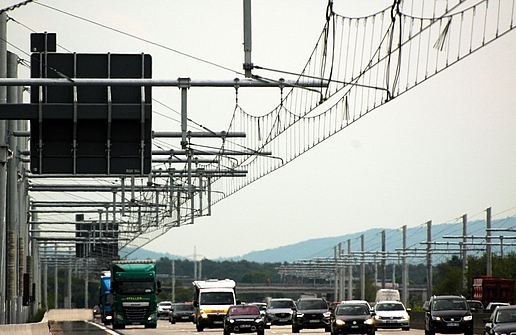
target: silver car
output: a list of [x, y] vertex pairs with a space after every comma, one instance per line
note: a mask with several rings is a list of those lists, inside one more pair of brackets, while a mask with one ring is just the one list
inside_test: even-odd
[[410, 331], [410, 318], [409, 313], [410, 309], [406, 309], [402, 302], [396, 301], [378, 301], [375, 306], [375, 324], [376, 328], [400, 328], [405, 331]]
[[295, 308], [295, 303], [293, 299], [287, 298], [272, 298], [267, 306], [266, 315], [266, 328], [270, 328], [271, 325], [292, 325], [292, 318], [293, 308]]

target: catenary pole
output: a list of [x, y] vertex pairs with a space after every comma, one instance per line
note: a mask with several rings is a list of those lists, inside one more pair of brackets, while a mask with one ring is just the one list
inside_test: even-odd
[[406, 305], [407, 305], [409, 296], [408, 291], [408, 276], [409, 272], [407, 260], [407, 227], [405, 224], [402, 229], [403, 238], [402, 245], [403, 249], [402, 254], [402, 268], [403, 266], [402, 275], [402, 302]]
[[432, 278], [433, 274], [432, 269], [432, 248], [431, 244], [432, 240], [432, 221], [428, 221], [427, 224], [427, 301], [432, 294], [433, 288], [433, 282]]
[[467, 214], [462, 215], [463, 230], [463, 234], [462, 255], [462, 287], [464, 291], [467, 287], [467, 271], [468, 267], [467, 252]]
[[[8, 154], [6, 139], [6, 120], [0, 120], [0, 324], [6, 324], [6, 299], [5, 295], [6, 289], [6, 274], [5, 270], [6, 266], [6, 247], [5, 243], [6, 239], [6, 203], [7, 181], [7, 152]], [[7, 35], [6, 31], [7, 27], [7, 14], [4, 12], [0, 14], [0, 78], [6, 78], [7, 74]], [[7, 96], [7, 88], [0, 86], [0, 104], [5, 104]]]
[[486, 209], [486, 275], [488, 276], [492, 276], [492, 261], [491, 240], [491, 207], [490, 207]]
[[360, 295], [362, 300], [365, 300], [365, 237], [363, 233], [360, 237], [361, 241], [361, 250], [362, 254], [361, 269], [361, 295]]

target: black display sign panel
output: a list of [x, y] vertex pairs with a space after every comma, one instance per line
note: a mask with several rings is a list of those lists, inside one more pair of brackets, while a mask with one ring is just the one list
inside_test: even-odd
[[[150, 86], [73, 86], [31, 86], [31, 103], [40, 104], [40, 117], [30, 120], [31, 128], [31, 172], [35, 174], [73, 174], [110, 175], [115, 174], [142, 175], [150, 173], [151, 167], [152, 104]], [[31, 78], [38, 78], [78, 78], [151, 78], [151, 56], [144, 54], [85, 54], [33, 53], [31, 60]]]

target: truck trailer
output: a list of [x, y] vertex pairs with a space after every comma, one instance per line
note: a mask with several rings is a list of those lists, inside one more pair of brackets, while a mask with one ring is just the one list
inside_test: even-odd
[[126, 261], [115, 261], [111, 262], [111, 281], [112, 301], [111, 306], [113, 313], [113, 319], [112, 321], [114, 329], [123, 329], [127, 325], [143, 325], [147, 328], [157, 328], [157, 295], [160, 291], [161, 283], [156, 280], [156, 262], [153, 260], [128, 260]]
[[111, 275], [109, 271], [102, 272], [100, 283], [99, 303], [100, 307], [101, 319], [104, 324], [107, 325], [111, 324], [113, 315], [111, 307], [112, 300], [111, 291]]
[[194, 294], [193, 303], [195, 307], [195, 322], [197, 331], [201, 332], [206, 328], [223, 328], [223, 320], [230, 306], [241, 303], [236, 298], [236, 293], [235, 291], [236, 285], [235, 281], [228, 279], [223, 280], [213, 279], [202, 281], [195, 281], [192, 283], [194, 287]]
[[514, 280], [497, 277], [487, 276], [473, 277], [473, 299], [481, 301], [485, 307], [491, 302], [514, 303]]

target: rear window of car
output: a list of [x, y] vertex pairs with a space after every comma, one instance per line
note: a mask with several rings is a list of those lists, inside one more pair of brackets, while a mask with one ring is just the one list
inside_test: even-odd
[[336, 315], [365, 315], [369, 314], [369, 312], [366, 306], [362, 305], [355, 305], [345, 304], [347, 305], [342, 305], [338, 306], [335, 312]]
[[324, 309], [328, 308], [327, 304], [325, 301], [321, 300], [303, 300], [298, 302], [298, 308], [301, 309]]
[[229, 310], [229, 314], [232, 315], [254, 315], [259, 314], [259, 312], [258, 307], [249, 305], [251, 306], [239, 306], [231, 307]]
[[465, 300], [459, 299], [438, 299], [440, 300], [435, 300], [432, 307], [432, 310], [436, 311], [445, 310], [467, 310], [467, 304]]
[[290, 308], [295, 307], [294, 301], [282, 300], [271, 300], [268, 306], [268, 308]]
[[375, 306], [375, 310], [378, 311], [399, 311], [404, 310], [404, 308], [402, 304], [398, 303], [380, 303]]

